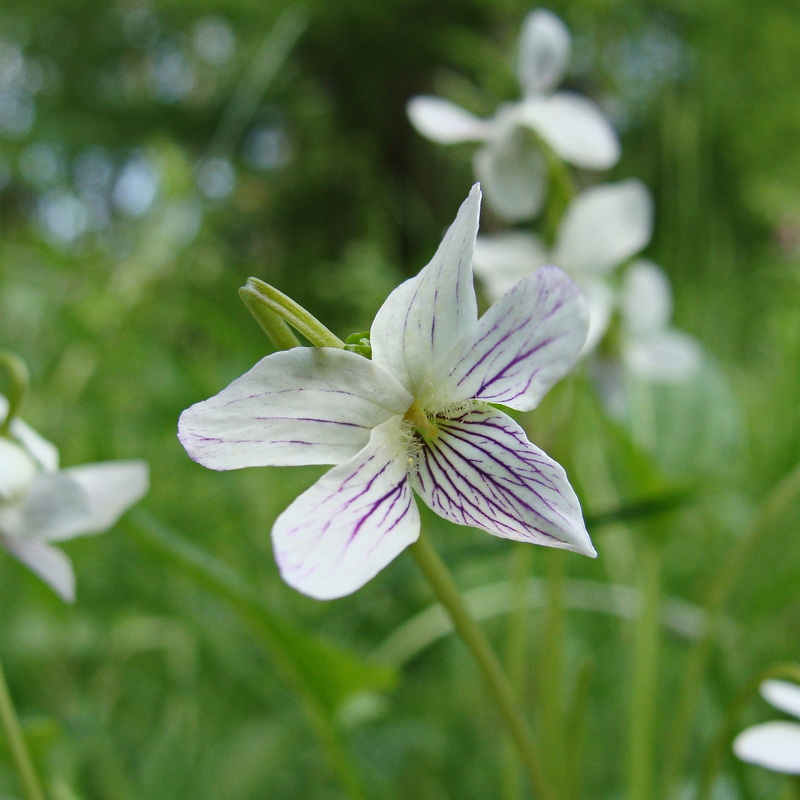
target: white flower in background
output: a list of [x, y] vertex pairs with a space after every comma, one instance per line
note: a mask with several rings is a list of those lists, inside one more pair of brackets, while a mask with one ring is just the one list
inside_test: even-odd
[[[10, 424], [10, 438], [0, 437], [0, 546], [28, 567], [55, 590], [66, 601], [74, 601], [75, 579], [70, 561], [61, 551], [51, 545], [80, 535], [100, 533], [112, 527], [120, 516], [146, 493], [148, 486], [148, 467], [142, 461], [120, 461], [92, 464], [58, 470], [58, 450], [22, 421], [15, 417]], [[5, 418], [8, 402], [0, 396], [0, 420]]]
[[429, 265], [393, 291], [377, 314], [371, 329], [372, 360], [341, 349], [300, 347], [270, 355], [213, 398], [190, 407], [181, 416], [178, 436], [192, 458], [209, 468], [221, 470], [270, 465], [329, 464], [336, 465], [279, 516], [272, 531], [276, 559], [284, 579], [298, 590], [322, 600], [342, 596], [357, 590], [420, 536], [420, 517], [411, 489], [440, 517], [506, 538], [594, 554], [577, 499], [562, 468], [527, 440], [523, 430], [495, 404], [528, 411], [575, 363], [586, 335], [586, 312], [577, 286], [557, 268], [544, 268], [518, 282], [479, 321], [470, 262], [478, 224], [480, 192], [475, 186]]
[[672, 312], [672, 295], [668, 278], [661, 269], [649, 261], [637, 260], [630, 265], [624, 275], [619, 297], [621, 348], [622, 359], [625, 367], [630, 373], [646, 380], [671, 383], [684, 381], [697, 374], [702, 364], [703, 356], [700, 346], [693, 337], [670, 327]]
[[421, 134], [438, 143], [483, 142], [474, 160], [475, 172], [486, 193], [487, 202], [499, 216], [508, 221], [518, 221], [534, 217], [542, 207], [547, 187], [547, 163], [541, 151], [541, 141], [566, 162], [585, 169], [602, 170], [613, 166], [619, 158], [620, 148], [616, 133], [596, 105], [586, 98], [571, 92], [554, 90], [564, 77], [570, 56], [571, 43], [569, 33], [561, 20], [549, 11], [538, 10], [528, 14], [521, 35], [517, 73], [523, 96], [519, 102], [502, 104], [492, 119], [481, 119], [448, 100], [431, 96], [413, 97], [408, 105], [409, 119]]
[[[753, 726], [740, 733], [733, 742], [733, 749], [738, 758], [744, 761], [762, 766], [774, 771], [796, 775], [800, 775], [800, 723], [785, 721], [774, 721]], [[767, 680], [762, 683], [760, 688], [763, 698], [776, 708], [800, 719], [800, 686], [789, 682], [777, 680]]]
[[578, 283], [589, 305], [589, 332], [584, 350], [591, 353], [607, 330], [615, 304], [615, 294], [612, 282], [617, 268], [647, 245], [652, 235], [653, 210], [651, 197], [645, 185], [635, 179], [617, 183], [598, 185], [585, 190], [574, 198], [563, 217], [552, 248], [547, 248], [537, 236], [519, 231], [478, 237], [474, 255], [475, 272], [482, 280], [490, 298], [497, 298], [513, 284], [532, 271], [546, 264], [554, 264], [568, 273]]

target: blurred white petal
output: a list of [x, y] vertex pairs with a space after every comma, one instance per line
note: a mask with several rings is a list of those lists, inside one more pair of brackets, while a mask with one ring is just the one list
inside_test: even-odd
[[75, 582], [74, 573], [69, 559], [59, 550], [41, 542], [13, 538], [0, 535], [0, 543], [4, 548], [43, 580], [67, 602], [73, 602], [75, 597]]
[[774, 721], [754, 726], [745, 730], [736, 737], [733, 743], [733, 750], [740, 759], [779, 772], [800, 775], [800, 725], [789, 722]]
[[779, 680], [765, 680], [760, 687], [760, 691], [765, 700], [778, 709], [784, 712], [795, 716], [800, 719], [800, 688], [797, 684]]
[[629, 180], [613, 184], [601, 184], [583, 191], [572, 201], [561, 223], [553, 256], [554, 263], [571, 272], [607, 272], [640, 251], [650, 240], [652, 233], [652, 203], [649, 192], [640, 181]]
[[586, 98], [572, 93], [560, 92], [551, 96], [534, 98], [524, 101], [520, 110], [520, 122], [534, 130], [545, 140], [562, 159], [578, 167], [595, 170], [603, 170], [612, 167], [620, 157], [620, 145], [614, 129], [596, 105]]
[[489, 297], [494, 301], [498, 299], [516, 283], [527, 275], [548, 263], [548, 254], [543, 244], [535, 235], [517, 231], [477, 237], [473, 261], [475, 273], [484, 283]]
[[407, 106], [407, 112], [411, 122], [418, 132], [430, 140], [442, 144], [451, 144], [469, 141], [484, 141], [492, 134], [492, 124], [475, 116], [454, 103], [434, 96], [418, 96], [411, 99]]
[[525, 95], [535, 95], [550, 92], [560, 83], [565, 73], [570, 59], [571, 41], [570, 35], [565, 25], [555, 14], [543, 9], [538, 9], [528, 14], [524, 22], [521, 35], [518, 68], [519, 83]]
[[659, 267], [649, 261], [637, 260], [625, 271], [620, 298], [620, 308], [626, 328], [632, 335], [642, 335], [665, 328], [670, 322], [672, 315], [672, 293], [668, 277]]

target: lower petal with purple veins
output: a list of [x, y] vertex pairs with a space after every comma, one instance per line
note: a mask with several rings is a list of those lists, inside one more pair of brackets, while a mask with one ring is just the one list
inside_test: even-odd
[[283, 578], [301, 592], [319, 599], [331, 599], [349, 594], [361, 587], [418, 537], [420, 529], [419, 514], [407, 477], [410, 426], [398, 416], [373, 429], [368, 445], [350, 460], [332, 469], [307, 491], [298, 497], [276, 521], [272, 534], [276, 558]]
[[528, 441], [522, 428], [503, 412], [491, 408], [467, 410], [455, 418], [437, 420], [440, 434], [435, 441], [425, 443], [418, 455], [410, 480], [414, 489], [431, 509], [444, 518], [459, 524], [481, 529], [500, 537], [570, 550], [592, 556], [596, 555], [583, 521], [579, 502], [562, 468], [542, 451]]

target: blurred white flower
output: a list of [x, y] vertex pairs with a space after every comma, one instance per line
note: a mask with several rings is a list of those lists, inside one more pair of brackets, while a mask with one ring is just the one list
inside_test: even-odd
[[[143, 461], [119, 461], [91, 464], [59, 470], [57, 449], [16, 417], [10, 425], [10, 437], [0, 437], [0, 546], [28, 567], [55, 590], [66, 601], [74, 601], [75, 581], [70, 560], [50, 543], [64, 541], [80, 535], [101, 533], [113, 526], [122, 513], [144, 496], [148, 488], [148, 467]], [[0, 419], [5, 419], [7, 400], [0, 395]]]
[[541, 209], [547, 186], [547, 164], [541, 150], [542, 142], [566, 162], [585, 169], [600, 170], [613, 166], [619, 158], [619, 143], [613, 128], [594, 103], [576, 93], [554, 90], [564, 77], [570, 56], [571, 43], [569, 33], [561, 20], [549, 11], [539, 9], [530, 13], [524, 23], [521, 37], [517, 73], [523, 96], [519, 102], [502, 104], [491, 119], [481, 119], [448, 100], [431, 96], [413, 97], [408, 105], [409, 118], [418, 131], [429, 139], [442, 144], [474, 141], [484, 143], [475, 155], [474, 168], [485, 192], [487, 201], [498, 215], [509, 222], [532, 218]]
[[611, 280], [615, 269], [646, 246], [652, 235], [652, 200], [646, 187], [640, 181], [629, 180], [618, 183], [597, 185], [579, 194], [568, 207], [557, 233], [554, 246], [549, 250], [536, 235], [518, 232], [505, 233], [478, 237], [474, 254], [474, 271], [482, 279], [490, 299], [497, 298], [524, 276], [546, 264], [554, 264], [568, 273], [578, 284], [587, 299], [589, 310], [589, 332], [583, 352], [591, 352], [607, 330], [615, 304], [615, 295]]
[[[774, 721], [753, 726], [740, 733], [733, 742], [734, 753], [743, 761], [759, 765], [774, 771], [796, 775], [800, 775], [800, 723], [785, 721]], [[765, 700], [776, 708], [800, 719], [800, 686], [789, 682], [777, 680], [768, 680], [761, 683], [760, 691]]]
[[651, 381], [672, 382], [682, 382], [696, 375], [702, 363], [702, 351], [698, 342], [688, 334], [671, 328], [672, 304], [671, 288], [666, 274], [652, 262], [637, 259], [625, 272], [619, 298], [622, 359], [627, 370], [638, 377]]

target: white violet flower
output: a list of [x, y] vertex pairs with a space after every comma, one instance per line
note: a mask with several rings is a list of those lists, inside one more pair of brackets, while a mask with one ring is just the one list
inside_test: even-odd
[[[762, 766], [773, 771], [796, 775], [800, 775], [800, 723], [787, 721], [772, 721], [747, 728], [736, 737], [733, 743], [733, 749], [738, 758], [744, 761]], [[789, 682], [778, 680], [768, 680], [761, 683], [760, 691], [765, 700], [778, 709], [800, 719], [800, 686]]]
[[[51, 545], [80, 535], [101, 533], [113, 526], [122, 513], [144, 496], [148, 488], [148, 467], [143, 461], [118, 461], [90, 464], [59, 470], [57, 450], [20, 419], [13, 418], [8, 437], [0, 437], [0, 546], [28, 567], [55, 590], [65, 601], [73, 602], [75, 594], [75, 579], [70, 561], [61, 551]], [[7, 400], [0, 395], [0, 419], [4, 418], [7, 408]]]
[[616, 268], [649, 244], [652, 233], [653, 207], [651, 197], [645, 185], [635, 179], [616, 183], [596, 185], [578, 194], [570, 204], [562, 220], [552, 249], [548, 249], [536, 235], [522, 232], [510, 232], [477, 237], [474, 259], [475, 271], [482, 280], [491, 299], [499, 297], [514, 283], [541, 266], [551, 263], [566, 271], [579, 285], [589, 305], [589, 331], [584, 352], [591, 352], [607, 330], [615, 304], [615, 295], [612, 282]]
[[547, 165], [540, 148], [542, 142], [564, 161], [585, 169], [602, 170], [613, 166], [619, 158], [620, 146], [613, 128], [593, 102], [573, 92], [554, 90], [564, 77], [570, 57], [571, 41], [569, 33], [561, 20], [549, 11], [539, 9], [530, 13], [524, 23], [521, 36], [517, 72], [523, 96], [519, 102], [502, 104], [492, 119], [481, 119], [448, 100], [431, 96], [418, 96], [411, 99], [407, 108], [410, 121], [421, 134], [438, 143], [480, 142], [484, 144], [476, 153], [474, 163], [475, 172], [486, 193], [487, 201], [498, 215], [508, 221], [520, 221], [536, 216], [543, 203], [547, 186]]
[[576, 496], [560, 466], [528, 441], [522, 428], [495, 405], [521, 410], [533, 410], [547, 390], [575, 364], [586, 335], [586, 312], [577, 286], [557, 268], [545, 267], [516, 284], [479, 321], [470, 261], [478, 226], [480, 192], [476, 184], [428, 266], [394, 290], [378, 312], [371, 329], [372, 359], [341, 349], [299, 347], [269, 355], [217, 395], [186, 410], [180, 418], [179, 437], [191, 457], [208, 468], [221, 470], [270, 465], [329, 464], [336, 465], [278, 517], [272, 532], [276, 561], [287, 583], [320, 600], [344, 596], [361, 587], [420, 535], [420, 517], [411, 489], [440, 517], [502, 537], [595, 555]]

